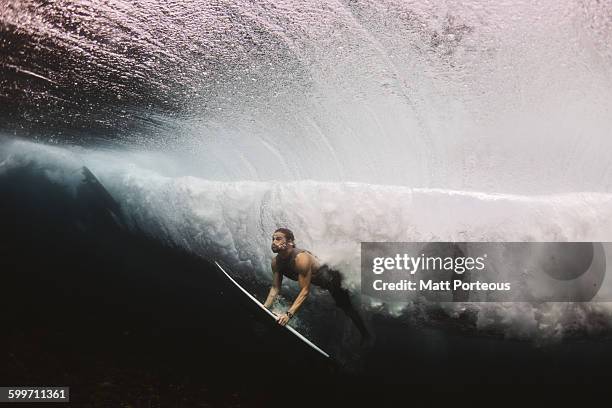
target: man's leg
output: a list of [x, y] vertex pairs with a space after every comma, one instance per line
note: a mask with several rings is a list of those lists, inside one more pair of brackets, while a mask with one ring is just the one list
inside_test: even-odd
[[364, 323], [359, 313], [353, 306], [350, 297], [349, 291], [341, 286], [342, 278], [341, 274], [337, 271], [329, 269], [328, 272], [332, 276], [331, 284], [328, 289], [337, 306], [344, 311], [347, 316], [351, 319], [360, 332], [362, 339], [368, 339], [370, 336]]

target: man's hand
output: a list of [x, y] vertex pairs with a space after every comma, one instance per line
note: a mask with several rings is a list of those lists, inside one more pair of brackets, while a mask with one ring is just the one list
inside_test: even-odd
[[285, 326], [288, 322], [290, 319], [290, 318], [287, 314], [283, 314], [278, 317], [277, 321], [281, 326]]

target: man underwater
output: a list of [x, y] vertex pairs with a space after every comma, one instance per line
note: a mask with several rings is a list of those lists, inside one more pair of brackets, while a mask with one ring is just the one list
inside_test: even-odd
[[271, 265], [273, 273], [273, 282], [264, 305], [268, 309], [280, 291], [283, 276], [298, 282], [301, 290], [288, 311], [278, 317], [278, 323], [284, 326], [292, 318], [309, 295], [311, 284], [328, 290], [338, 307], [344, 311], [358, 329], [362, 337], [362, 342], [370, 340], [370, 336], [361, 317], [351, 304], [350, 296], [348, 290], [342, 287], [342, 275], [338, 271], [331, 269], [326, 265], [321, 265], [317, 258], [308, 251], [296, 248], [294, 235], [291, 230], [284, 228], [278, 228], [273, 234], [272, 239], [271, 250], [277, 254], [272, 260]]

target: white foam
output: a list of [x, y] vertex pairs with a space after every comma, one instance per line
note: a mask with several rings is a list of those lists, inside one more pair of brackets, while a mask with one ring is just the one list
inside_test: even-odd
[[[203, 256], [223, 259], [236, 270], [246, 271], [262, 285], [270, 283], [270, 237], [275, 228], [285, 225], [294, 231], [298, 246], [312, 250], [323, 261], [342, 270], [347, 277], [346, 285], [356, 290], [360, 282], [360, 242], [368, 241], [612, 241], [612, 194], [586, 192], [551, 195], [529, 196], [374, 185], [361, 183], [331, 183], [310, 181], [288, 182], [221, 182], [192, 177], [168, 177], [136, 165], [128, 160], [111, 160], [114, 156], [99, 152], [81, 152], [80, 157], [99, 177], [119, 203], [129, 222], [161, 240], [172, 242]], [[502, 330], [507, 336], [553, 339], [562, 337], [569, 332], [596, 333], [609, 328], [612, 317], [612, 305], [607, 303], [574, 304], [478, 303], [466, 306], [477, 314], [477, 328], [483, 330]], [[74, 164], [74, 157], [58, 149], [26, 144], [14, 144], [12, 159], [16, 164], [32, 160], [54, 167], [63, 161]], [[388, 304], [373, 301], [370, 306], [391, 315], [417, 314], [424, 306]], [[466, 307], [461, 304], [442, 304], [450, 320]], [[605, 280], [602, 290], [611, 291], [610, 279]], [[27, 152], [20, 157], [19, 150]]]
[[[368, 241], [609, 241], [612, 233], [612, 195], [599, 193], [575, 193], [558, 195], [532, 196], [501, 195], [350, 183], [325, 183], [309, 181], [286, 183], [252, 182], [217, 182], [191, 177], [168, 178], [145, 172], [132, 172], [108, 180], [114, 195], [120, 198], [122, 206], [134, 222], [153, 234], [165, 237], [201, 255], [219, 257], [248, 273], [255, 273], [260, 284], [268, 285], [270, 281], [270, 235], [278, 226], [287, 226], [294, 231], [299, 246], [312, 250], [321, 260], [343, 271], [348, 287], [357, 290], [360, 284], [360, 242]], [[569, 333], [594, 334], [610, 329], [612, 318], [612, 303], [579, 303], [545, 304], [513, 303], [474, 303], [467, 307], [477, 314], [477, 330], [501, 332], [510, 337], [531, 338], [548, 341], [561, 338]], [[387, 304], [382, 307], [374, 299], [370, 306], [392, 316], [412, 311], [404, 305]], [[451, 321], [466, 306], [461, 304], [446, 304], [441, 306]], [[609, 277], [601, 289], [609, 292], [612, 288]]]

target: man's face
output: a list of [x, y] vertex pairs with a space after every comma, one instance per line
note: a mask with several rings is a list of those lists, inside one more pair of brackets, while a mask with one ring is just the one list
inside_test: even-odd
[[273, 234], [271, 248], [272, 252], [277, 253], [285, 250], [291, 247], [285, 236], [282, 232], [277, 232]]

